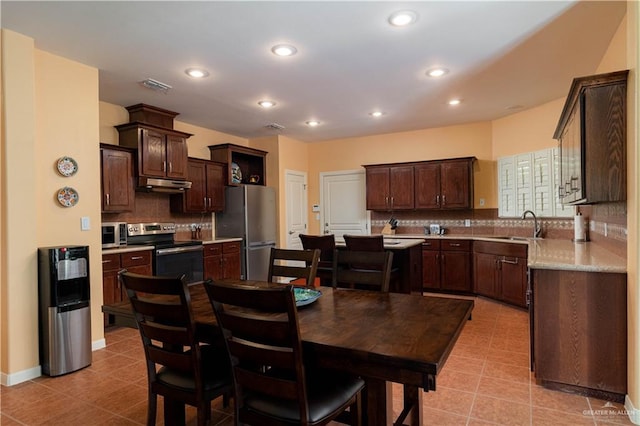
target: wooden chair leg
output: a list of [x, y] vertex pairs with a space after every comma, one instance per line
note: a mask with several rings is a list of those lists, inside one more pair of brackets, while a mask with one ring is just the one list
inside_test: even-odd
[[358, 393], [355, 398], [353, 405], [352, 403], [349, 410], [350, 412], [350, 424], [354, 426], [362, 426], [362, 410], [361, 395], [362, 394]]
[[148, 401], [147, 422], [147, 426], [155, 426], [156, 422], [157, 412], [157, 395], [149, 391], [148, 394]]

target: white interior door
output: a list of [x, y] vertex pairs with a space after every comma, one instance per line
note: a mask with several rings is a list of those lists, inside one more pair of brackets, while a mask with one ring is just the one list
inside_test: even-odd
[[353, 234], [357, 235], [368, 234], [370, 229], [370, 216], [366, 208], [366, 198], [365, 175], [364, 170], [353, 170], [349, 171], [320, 173], [321, 197], [321, 232], [325, 234], [334, 234], [337, 240], [341, 239], [343, 234]]
[[286, 217], [287, 229], [286, 248], [293, 249], [302, 249], [302, 245], [299, 236], [300, 233], [305, 233], [307, 229], [307, 176], [306, 172], [286, 170], [285, 173], [286, 195]]

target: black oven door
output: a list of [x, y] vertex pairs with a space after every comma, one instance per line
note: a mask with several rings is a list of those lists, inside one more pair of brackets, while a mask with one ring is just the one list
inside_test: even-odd
[[160, 276], [165, 276], [176, 277], [185, 274], [187, 283], [202, 281], [204, 276], [203, 267], [203, 245], [197, 245], [195, 246], [177, 247], [158, 249], [155, 252], [154, 267], [154, 274]]

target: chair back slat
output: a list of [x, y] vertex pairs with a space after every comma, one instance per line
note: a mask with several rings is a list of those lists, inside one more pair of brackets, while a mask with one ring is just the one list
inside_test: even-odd
[[168, 326], [150, 321], [148, 321], [139, 324], [144, 335], [146, 337], [152, 340], [160, 341], [164, 343], [175, 345], [190, 346], [192, 341], [186, 327], [176, 327]]
[[346, 246], [348, 250], [357, 251], [384, 251], [384, 239], [383, 235], [351, 235], [345, 234], [343, 236]]
[[241, 339], [232, 338], [228, 342], [231, 355], [243, 360], [253, 363], [265, 363], [265, 357], [269, 360], [268, 366], [272, 367], [276, 367], [280, 369], [291, 369], [295, 364], [295, 355], [290, 347], [274, 346], [256, 343]]
[[389, 251], [371, 252], [363, 251], [341, 250], [336, 250], [334, 254], [333, 271], [333, 288], [342, 287], [358, 288], [388, 292], [392, 266], [393, 254]]
[[236, 369], [236, 379], [238, 383], [245, 390], [256, 391], [270, 396], [292, 400], [298, 399], [298, 387], [295, 380], [289, 380], [276, 377], [266, 377], [265, 374], [248, 369], [242, 368]]
[[288, 321], [283, 322], [282, 319], [275, 318], [276, 314], [274, 314], [274, 318], [270, 317], [264, 318], [257, 317], [249, 312], [245, 313], [230, 313], [226, 311], [222, 314], [229, 328], [235, 331], [234, 337], [255, 341], [260, 343], [273, 345], [282, 344], [289, 344], [291, 335]]
[[301, 250], [281, 249], [271, 248], [268, 276], [268, 281], [276, 282], [280, 279], [289, 282], [296, 279], [302, 279], [305, 286], [313, 286], [317, 272], [318, 264], [320, 256], [320, 249], [310, 250]]
[[195, 367], [193, 361], [193, 354], [186, 352], [174, 352], [158, 346], [152, 345], [147, 348], [147, 352], [151, 360], [153, 360], [156, 364], [171, 368], [172, 369], [187, 373], [190, 372], [195, 372]]

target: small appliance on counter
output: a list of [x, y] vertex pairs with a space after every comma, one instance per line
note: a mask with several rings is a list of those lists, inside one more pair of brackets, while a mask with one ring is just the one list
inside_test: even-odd
[[44, 247], [38, 249], [38, 258], [40, 363], [43, 373], [50, 376], [56, 376], [72, 372], [90, 365], [92, 360], [89, 267], [89, 246], [61, 246], [59, 247]]
[[101, 226], [102, 232], [102, 248], [115, 248], [122, 247], [127, 245], [127, 223], [123, 222], [103, 222]]

